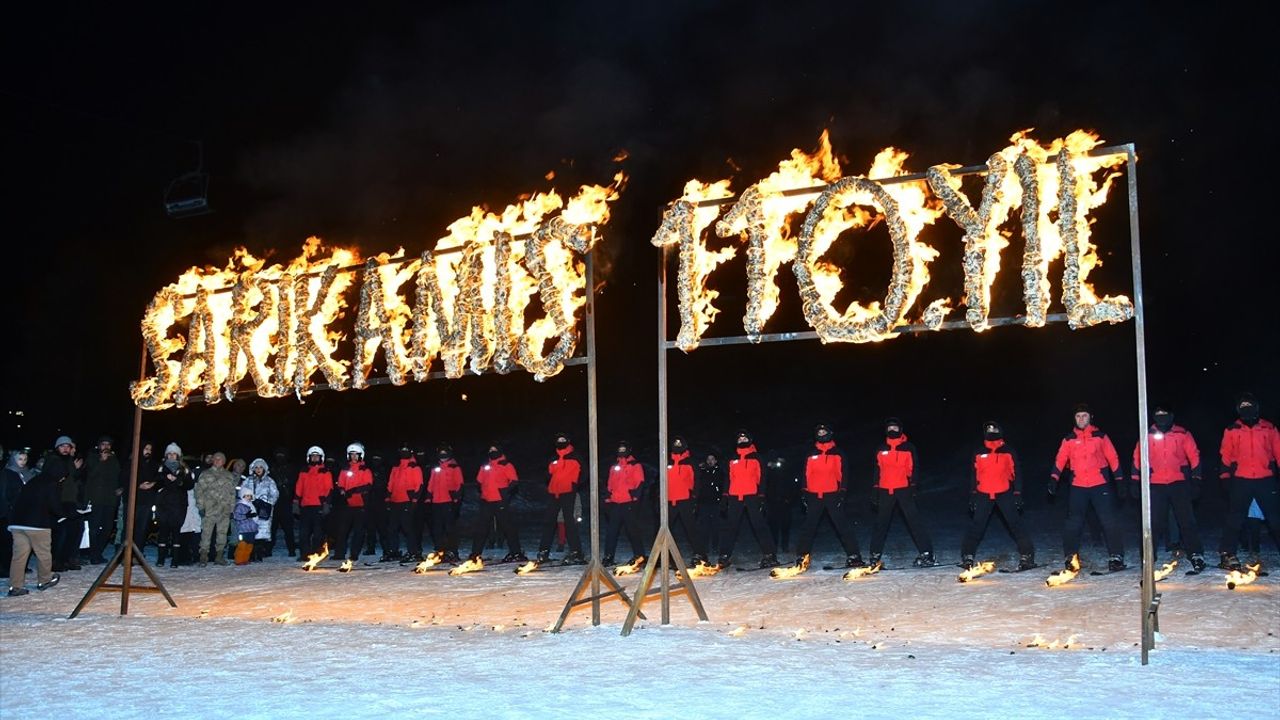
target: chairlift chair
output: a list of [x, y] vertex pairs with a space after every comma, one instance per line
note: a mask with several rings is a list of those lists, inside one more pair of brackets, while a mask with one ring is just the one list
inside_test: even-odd
[[203, 169], [202, 143], [196, 143], [198, 151], [198, 162], [196, 170], [184, 174], [171, 181], [164, 194], [164, 204], [167, 215], [176, 219], [201, 215], [213, 212], [209, 207], [207, 196], [209, 176]]

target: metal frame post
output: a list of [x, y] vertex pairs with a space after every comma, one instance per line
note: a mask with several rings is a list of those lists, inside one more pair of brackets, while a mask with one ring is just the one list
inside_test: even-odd
[[1142, 284], [1136, 171], [1136, 155], [1134, 144], [1125, 145], [1127, 157], [1127, 180], [1134, 303], [1135, 341], [1137, 376], [1138, 433], [1140, 453], [1140, 502], [1142, 527], [1141, 548], [1142, 556], [1141, 579], [1141, 664], [1146, 665], [1149, 661], [1149, 651], [1155, 648], [1155, 632], [1158, 625], [1159, 596], [1154, 587], [1154, 548], [1151, 524], [1150, 472], [1148, 430], [1148, 396], [1145, 345], [1145, 323]]

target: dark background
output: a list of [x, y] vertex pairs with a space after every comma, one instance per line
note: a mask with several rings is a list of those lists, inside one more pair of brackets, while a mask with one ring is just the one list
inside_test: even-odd
[[[1274, 418], [1277, 341], [1269, 223], [1275, 64], [1251, 18], [1226, 4], [1178, 7], [1143, 3], [820, 3], [568, 3], [331, 5], [179, 4], [155, 13], [69, 4], [16, 11], [5, 24], [4, 149], [6, 241], [1, 443], [45, 448], [64, 431], [86, 448], [104, 431], [125, 446], [133, 417], [126, 384], [137, 375], [142, 309], [154, 293], [192, 264], [222, 264], [235, 246], [292, 259], [308, 235], [373, 252], [432, 247], [448, 223], [479, 203], [501, 208], [523, 192], [609, 182], [622, 148], [630, 181], [604, 231], [599, 321], [601, 442], [627, 437], [656, 460], [655, 249], [648, 243], [667, 204], [690, 178], [733, 177], [736, 191], [767, 175], [795, 147], [811, 150], [827, 127], [846, 174], [864, 173], [878, 150], [890, 144], [910, 151], [915, 171], [939, 162], [980, 163], [1023, 127], [1045, 140], [1081, 127], [1138, 147], [1148, 363], [1152, 399], [1171, 403], [1212, 459], [1237, 392], [1251, 388]], [[867, 459], [886, 415], [899, 415], [919, 448], [925, 487], [959, 481], [984, 418], [1000, 418], [1038, 483], [1078, 401], [1089, 401], [1125, 457], [1136, 441], [1134, 323], [1075, 331], [1062, 326], [945, 332], [869, 345], [824, 347], [814, 341], [671, 353], [671, 426], [701, 449], [727, 449], [736, 427], [752, 428], [763, 450], [800, 455], [816, 421], [831, 422], [845, 448]], [[555, 430], [570, 430], [586, 445], [585, 371], [572, 368], [542, 385], [523, 373], [315, 395], [307, 399], [248, 400], [144, 414], [144, 438], [247, 455], [320, 443], [333, 453], [355, 438], [375, 447], [452, 441], [466, 464], [497, 437], [522, 469], [543, 462]], [[883, 297], [890, 253], [883, 227], [844, 239], [833, 256], [845, 266], [846, 300]], [[1132, 295], [1123, 184], [1098, 214], [1094, 239], [1106, 264], [1091, 277], [1100, 291]], [[168, 181], [195, 166], [193, 140], [203, 141], [213, 215], [167, 219], [160, 200]], [[960, 297], [960, 232], [944, 217], [923, 238], [943, 252], [912, 316], [937, 296]], [[745, 283], [740, 258], [712, 277], [724, 311], [710, 335], [740, 335]], [[1018, 314], [1019, 237], [1005, 254], [992, 315]], [[782, 268], [783, 304], [768, 330], [805, 330], [790, 269]], [[1061, 262], [1050, 268], [1057, 295]]]

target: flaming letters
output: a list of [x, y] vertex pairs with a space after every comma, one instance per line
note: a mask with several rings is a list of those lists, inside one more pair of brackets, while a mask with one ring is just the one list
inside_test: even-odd
[[[778, 307], [777, 271], [782, 262], [791, 262], [807, 322], [823, 342], [876, 342], [895, 337], [930, 278], [929, 265], [940, 253], [920, 239], [921, 231], [944, 214], [964, 231], [963, 259], [965, 320], [977, 332], [989, 327], [991, 288], [1001, 267], [1000, 252], [1009, 245], [1008, 233], [1000, 229], [1018, 207], [1025, 246], [1021, 267], [1026, 326], [1044, 326], [1051, 299], [1048, 264], [1063, 257], [1062, 300], [1071, 329], [1131, 319], [1133, 308], [1126, 296], [1097, 298], [1086, 277], [1100, 263], [1090, 239], [1090, 211], [1102, 205], [1126, 155], [1116, 153], [1094, 156], [1089, 153], [1101, 144], [1096, 135], [1081, 131], [1042, 145], [1023, 132], [1013, 135], [1009, 146], [989, 157], [978, 208], [961, 192], [960, 181], [949, 164], [932, 166], [922, 176], [903, 179], [907, 154], [890, 147], [880, 153], [866, 175], [841, 177], [825, 133], [812, 156], [797, 150], [770, 177], [749, 187], [715, 225], [719, 236], [741, 235], [746, 244], [747, 308], [744, 325], [748, 339], [759, 342], [765, 323]], [[679, 246], [678, 296], [681, 324], [676, 345], [687, 352], [696, 348], [717, 314], [712, 302], [719, 293], [706, 287], [708, 276], [735, 252], [732, 246], [712, 252], [702, 237], [725, 203], [707, 203], [730, 198], [728, 179], [713, 183], [690, 181], [682, 197], [669, 207], [651, 244]], [[832, 304], [843, 286], [839, 269], [821, 259], [846, 229], [867, 227], [884, 221], [893, 247], [893, 266], [884, 302], [852, 303], [841, 312]], [[951, 308], [949, 298], [939, 298], [920, 311], [917, 321], [928, 330], [940, 329]], [[789, 238], [791, 222], [805, 211], [798, 238]]]
[[[239, 249], [225, 269], [193, 268], [154, 296], [142, 320], [144, 341], [155, 373], [129, 387], [135, 403], [146, 410], [185, 405], [192, 392], [202, 392], [206, 403], [235, 398], [239, 383], [249, 374], [259, 397], [277, 397], [293, 392], [300, 400], [313, 390], [312, 379], [318, 370], [331, 389], [367, 388], [379, 353], [391, 384], [427, 380], [434, 358], [440, 356], [447, 378], [492, 369], [505, 373], [522, 366], [540, 381], [559, 373], [577, 345], [576, 315], [586, 302], [584, 255], [592, 249], [626, 178], [620, 172], [611, 186], [585, 186], [567, 202], [554, 192], [537, 194], [496, 214], [479, 207], [449, 226], [449, 235], [418, 257], [392, 259], [386, 254], [363, 261], [356, 251], [336, 248], [326, 254], [318, 238], [308, 239], [301, 256], [286, 266], [270, 265]], [[344, 297], [358, 278], [360, 282], [350, 360], [338, 357], [348, 336], [336, 327], [346, 309]], [[524, 316], [536, 291], [545, 316], [528, 322]]]

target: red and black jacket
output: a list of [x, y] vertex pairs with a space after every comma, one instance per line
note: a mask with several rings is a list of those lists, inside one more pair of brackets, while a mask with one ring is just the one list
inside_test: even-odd
[[333, 475], [324, 464], [309, 465], [304, 471], [299, 473], [295, 491], [301, 507], [320, 507], [332, 492], [335, 486]]
[[809, 455], [806, 462], [804, 490], [821, 498], [828, 494], [843, 491], [845, 487], [844, 476], [845, 456], [832, 440], [825, 442], [814, 442], [817, 453]]
[[[1191, 434], [1181, 426], [1175, 425], [1167, 432], [1161, 432], [1152, 425], [1148, 434], [1150, 468], [1150, 483], [1163, 485], [1190, 480], [1199, 480], [1201, 476], [1199, 451]], [[1141, 444], [1135, 444], [1131, 477], [1133, 481], [1140, 481], [1141, 455]]]
[[754, 496], [763, 497], [764, 493], [761, 482], [763, 474], [756, 446], [752, 444], [744, 448], [735, 448], [739, 457], [728, 463], [728, 488], [725, 495], [734, 497], [741, 501], [748, 496]]
[[1021, 494], [1021, 479], [1016, 454], [1003, 440], [984, 440], [984, 447], [974, 454], [974, 481], [973, 492], [987, 495], [991, 499], [1011, 490], [1016, 494]]
[[1050, 475], [1055, 482], [1059, 481], [1063, 472], [1068, 469], [1073, 472], [1072, 486], [1084, 488], [1105, 485], [1109, 477], [1119, 482], [1120, 479], [1118, 455], [1109, 437], [1092, 424], [1084, 429], [1074, 428], [1063, 438], [1055, 459], [1055, 469]]
[[429, 502], [443, 504], [457, 502], [461, 499], [461, 490], [463, 483], [463, 475], [459, 466], [453, 458], [440, 461], [436, 467], [432, 469], [427, 485]]
[[1222, 478], [1235, 477], [1245, 479], [1261, 479], [1276, 475], [1280, 458], [1280, 434], [1275, 425], [1264, 419], [1260, 419], [1251, 427], [1238, 420], [1224, 431], [1221, 447]]
[[678, 453], [670, 453], [671, 462], [668, 466], [667, 476], [668, 490], [668, 501], [673, 506], [682, 501], [688, 500], [692, 498], [695, 485], [695, 474], [693, 466], [689, 462], [690, 452], [686, 450]]
[[640, 489], [644, 481], [643, 468], [631, 454], [626, 456], [618, 458], [610, 468], [607, 484], [608, 496], [604, 502], [622, 504], [632, 502], [638, 499]]
[[341, 496], [345, 498], [348, 507], [357, 508], [363, 508], [365, 504], [365, 495], [373, 489], [374, 480], [371, 470], [362, 462], [356, 462], [339, 471], [337, 489]]
[[897, 438], [888, 438], [877, 448], [874, 481], [873, 487], [885, 490], [891, 495], [895, 492], [912, 486], [916, 461], [916, 450], [914, 445], [909, 442], [906, 433]]
[[480, 469], [477, 474], [476, 481], [480, 488], [480, 496], [482, 501], [491, 502], [505, 502], [510, 492], [509, 487], [518, 480], [515, 468], [503, 455], [495, 459], [488, 460]]
[[581, 461], [574, 451], [574, 446], [570, 445], [563, 449], [556, 449], [557, 459], [548, 464], [548, 481], [547, 490], [551, 496], [557, 498], [565, 494], [575, 492], [577, 489], [581, 474]]
[[421, 493], [423, 484], [423, 476], [421, 467], [414, 458], [404, 458], [391, 470], [388, 482], [388, 503], [405, 503], [417, 501]]

